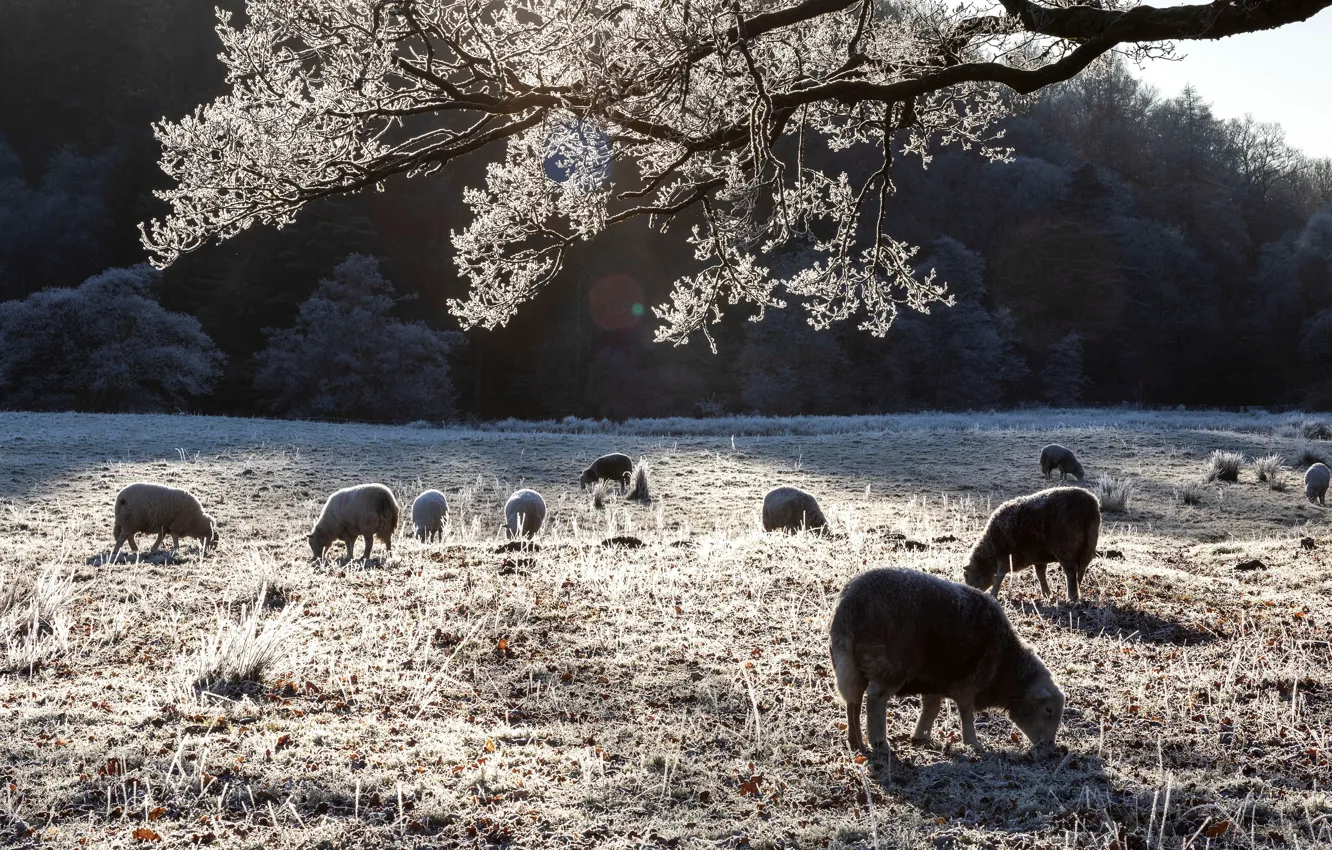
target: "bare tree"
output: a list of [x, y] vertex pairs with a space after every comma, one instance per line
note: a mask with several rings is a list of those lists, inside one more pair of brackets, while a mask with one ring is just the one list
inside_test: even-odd
[[[718, 319], [725, 304], [782, 306], [778, 284], [803, 302], [815, 327], [855, 316], [871, 332], [884, 334], [902, 305], [921, 310], [947, 297], [934, 275], [914, 273], [914, 248], [883, 231], [894, 154], [928, 158], [939, 145], [978, 146], [989, 157], [1004, 158], [992, 128], [1012, 107], [1012, 98], [1072, 78], [1111, 52], [1159, 56], [1176, 40], [1215, 39], [1304, 21], [1332, 0], [1232, 0], [1159, 8], [1113, 0], [950, 2], [943, 0], [798, 0], [777, 9], [767, 0], [248, 0], [244, 26], [221, 11], [219, 27], [231, 91], [182, 119], [157, 126], [164, 170], [178, 185], [161, 193], [172, 213], [143, 227], [143, 240], [158, 264], [259, 223], [285, 225], [311, 199], [377, 187], [391, 176], [428, 174], [471, 152], [504, 145], [483, 186], [463, 193], [475, 219], [454, 238], [459, 269], [471, 282], [470, 299], [450, 304], [465, 326], [499, 326], [560, 270], [569, 247], [621, 222], [643, 216], [662, 229], [685, 214], [698, 270], [677, 280], [671, 302], [657, 308], [660, 338], [681, 342]], [[794, 239], [804, 240], [817, 261], [780, 279], [768, 266], [772, 250]], [[842, 173], [811, 167], [804, 154], [816, 143], [837, 152], [860, 148]], [[878, 152], [866, 168], [864, 149]]]

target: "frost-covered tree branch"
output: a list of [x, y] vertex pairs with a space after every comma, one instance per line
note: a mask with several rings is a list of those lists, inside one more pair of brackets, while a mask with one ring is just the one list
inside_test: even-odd
[[[782, 306], [782, 290], [800, 297], [816, 327], [847, 317], [882, 335], [903, 305], [920, 311], [947, 298], [943, 286], [915, 269], [913, 248], [882, 231], [895, 154], [928, 160], [938, 146], [957, 144], [1002, 159], [993, 128], [1018, 95], [1069, 79], [1112, 50], [1151, 56], [1178, 40], [1218, 38], [1303, 21], [1332, 0], [1234, 0], [1161, 8], [1126, 5], [1122, 0], [955, 2], [937, 0], [249, 0], [243, 26], [218, 13], [230, 93], [155, 131], [164, 148], [161, 165], [177, 186], [161, 193], [172, 212], [140, 229], [158, 265], [259, 223], [282, 226], [311, 200], [376, 187], [393, 175], [427, 175], [470, 153], [499, 147], [482, 186], [463, 193], [474, 220], [454, 237], [459, 269], [471, 284], [470, 297], [450, 305], [465, 326], [499, 326], [559, 272], [569, 247], [621, 222], [643, 217], [660, 230], [686, 215], [698, 270], [677, 280], [671, 302], [658, 308], [660, 338], [683, 342], [719, 318], [725, 305]], [[798, 245], [802, 262], [781, 260]], [[827, 168], [841, 154], [847, 166]]]

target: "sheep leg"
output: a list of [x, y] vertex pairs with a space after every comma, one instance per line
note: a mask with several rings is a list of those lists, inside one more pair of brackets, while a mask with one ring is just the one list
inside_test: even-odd
[[1065, 574], [1070, 602], [1075, 603], [1079, 602], [1079, 590], [1078, 586], [1079, 572], [1075, 564], [1068, 562], [1061, 562], [1061, 566]]
[[1052, 595], [1048, 584], [1046, 571], [1047, 567], [1047, 563], [1038, 563], [1033, 565], [1044, 597], [1048, 598]]
[[886, 722], [886, 708], [887, 700], [895, 695], [901, 683], [886, 685], [879, 679], [870, 683], [866, 693], [865, 704], [867, 716], [867, 723], [870, 746], [876, 751], [890, 752], [887, 741]]
[[374, 537], [374, 533], [368, 533], [364, 535], [365, 546], [365, 550], [363, 554], [363, 559], [366, 564], [369, 564], [371, 552], [373, 547]]
[[941, 709], [942, 695], [921, 695], [921, 713], [916, 727], [912, 737], [913, 741], [920, 744], [928, 744], [931, 739], [931, 729]]
[[134, 534], [130, 534], [128, 538], [127, 542], [131, 550], [136, 553], [138, 552], [135, 536]]
[[865, 678], [858, 665], [849, 653], [841, 656], [834, 652], [833, 658], [836, 677], [836, 686], [846, 705], [847, 731], [848, 745], [853, 752], [865, 750], [861, 730], [861, 707], [867, 683]]
[[172, 550], [171, 554], [174, 556], [177, 552], [179, 545], [179, 535], [172, 533]]
[[991, 590], [992, 595], [997, 599], [1001, 584], [1009, 571], [1009, 566], [1001, 560], [997, 569]]
[[355, 540], [355, 536], [349, 536], [342, 539], [346, 548], [346, 555], [341, 563], [345, 566], [353, 559], [354, 548]]
[[150, 550], [150, 554], [158, 551], [166, 533], [164, 528], [158, 535]]
[[970, 701], [957, 703], [961, 724], [963, 742], [974, 750], [981, 750], [976, 735], [974, 725], [974, 706]]
[[122, 547], [128, 538], [128, 540], [133, 548], [133, 535], [119, 535], [116, 539], [114, 547], [110, 557], [110, 562], [114, 563]]

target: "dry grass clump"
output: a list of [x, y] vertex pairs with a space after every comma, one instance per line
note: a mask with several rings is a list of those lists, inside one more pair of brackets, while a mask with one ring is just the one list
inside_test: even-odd
[[1135, 483], [1133, 479], [1126, 477], [1118, 478], [1107, 476], [1097, 480], [1092, 489], [1100, 501], [1102, 511], [1110, 513], [1121, 513], [1127, 511], [1135, 489]]
[[1238, 481], [1239, 473], [1245, 462], [1244, 456], [1239, 452], [1216, 450], [1211, 453], [1206, 462], [1205, 473], [1205, 481], [1210, 482], [1214, 481], [1233, 482]]
[[634, 468], [631, 488], [626, 498], [631, 501], [635, 501], [645, 504], [650, 503], [652, 498], [650, 488], [648, 464], [641, 457]]
[[592, 503], [594, 508], [598, 510], [604, 509], [612, 486], [608, 480], [603, 479], [597, 481], [592, 487]]
[[256, 690], [264, 674], [293, 642], [299, 630], [297, 623], [301, 613], [301, 606], [285, 606], [272, 620], [264, 621], [264, 613], [268, 608], [268, 587], [264, 584], [253, 603], [241, 606], [238, 620], [233, 620], [226, 609], [219, 606], [217, 613], [217, 627], [198, 650], [179, 657], [177, 667], [185, 693], [228, 698]]
[[0, 650], [3, 654], [4, 672], [33, 675], [45, 664], [61, 656], [68, 650], [71, 621], [69, 609], [74, 597], [73, 573], [66, 574], [60, 566], [53, 566], [42, 571], [31, 589], [23, 590], [17, 581], [0, 574]]
[[1206, 488], [1203, 482], [1195, 481], [1188, 481], [1174, 488], [1173, 492], [1175, 500], [1183, 505], [1196, 506], [1203, 502], [1206, 492]]
[[1258, 482], [1267, 482], [1272, 490], [1283, 490], [1285, 485], [1281, 477], [1281, 472], [1285, 466], [1284, 458], [1279, 454], [1273, 453], [1254, 460], [1253, 464]]
[[1332, 427], [1327, 423], [1317, 420], [1307, 419], [1300, 423], [1300, 433], [1304, 438], [1314, 440], [1332, 440]]
[[1327, 464], [1329, 461], [1329, 455], [1319, 447], [1311, 445], [1305, 445], [1300, 450], [1291, 460], [1290, 465], [1294, 467], [1307, 467], [1320, 462]]

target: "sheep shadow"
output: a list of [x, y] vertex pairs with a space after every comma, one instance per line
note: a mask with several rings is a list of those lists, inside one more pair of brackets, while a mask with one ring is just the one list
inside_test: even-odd
[[145, 564], [161, 566], [178, 564], [203, 558], [202, 547], [187, 548], [183, 546], [175, 552], [165, 548], [156, 552], [141, 551], [137, 553], [130, 551], [121, 551], [113, 562], [108, 549], [86, 558], [84, 562], [86, 566], [104, 566], [114, 564], [126, 565]]
[[1104, 760], [1094, 754], [1049, 747], [1034, 752], [1024, 749], [991, 749], [979, 755], [960, 745], [941, 751], [937, 743], [924, 749], [902, 741], [894, 742], [892, 759], [877, 757], [870, 765], [870, 774], [882, 792], [913, 807], [937, 824], [950, 823], [1006, 833], [1040, 831], [1059, 825], [1053, 822], [1076, 811], [1084, 824], [1104, 811], [1092, 803], [1115, 795]]
[[1015, 604], [1021, 612], [1034, 614], [1052, 624], [1093, 637], [1104, 637], [1136, 640], [1146, 643], [1191, 646], [1213, 642], [1219, 638], [1217, 634], [1190, 626], [1143, 610], [1117, 606], [1108, 602], [1102, 606], [1063, 603], [1047, 604], [1037, 601], [1024, 600]]

